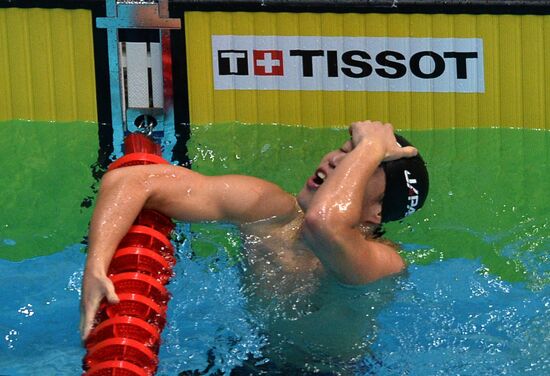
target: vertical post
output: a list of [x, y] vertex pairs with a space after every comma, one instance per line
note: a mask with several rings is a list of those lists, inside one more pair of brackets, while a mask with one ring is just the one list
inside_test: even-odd
[[[111, 100], [113, 131], [113, 144], [115, 156], [121, 156], [123, 139], [126, 133], [138, 131], [145, 133], [152, 134], [157, 138], [163, 138], [166, 133], [174, 134], [174, 115], [172, 95], [171, 64], [169, 29], [181, 29], [180, 19], [169, 18], [168, 9], [168, 0], [106, 0], [107, 17], [97, 19], [97, 28], [107, 28]], [[167, 150], [166, 155], [172, 151]]]
[[111, 97], [111, 113], [113, 129], [113, 144], [115, 156], [123, 154], [121, 148], [124, 135], [124, 128], [125, 120], [123, 117], [123, 97], [122, 93], [123, 87], [121, 84], [123, 82], [121, 78], [122, 74], [122, 70], [120, 68], [120, 57], [118, 37], [118, 30], [114, 29], [107, 29], [108, 43], [109, 67], [109, 78]]

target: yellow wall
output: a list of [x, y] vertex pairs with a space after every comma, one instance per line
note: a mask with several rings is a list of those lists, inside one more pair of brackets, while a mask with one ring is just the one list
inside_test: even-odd
[[0, 10], [0, 121], [15, 119], [65, 121], [81, 120], [86, 121], [97, 121], [92, 26], [91, 12], [86, 10], [36, 9], [5, 8]]
[[[358, 119], [380, 119], [394, 123], [400, 129], [430, 129], [460, 127], [517, 127], [550, 129], [550, 98], [546, 88], [550, 86], [550, 16], [477, 15], [365, 14], [264, 13], [189, 12], [185, 16], [191, 123], [198, 124], [233, 121], [256, 123], [300, 124], [314, 127], [341, 126]], [[211, 35], [344, 36], [390, 37], [482, 38], [484, 50], [485, 93], [356, 92], [213, 90]]]

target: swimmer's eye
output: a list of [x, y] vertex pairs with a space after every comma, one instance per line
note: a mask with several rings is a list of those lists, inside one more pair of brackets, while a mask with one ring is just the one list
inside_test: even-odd
[[339, 149], [341, 152], [348, 153], [353, 149], [351, 143], [351, 141], [348, 141], [342, 145]]

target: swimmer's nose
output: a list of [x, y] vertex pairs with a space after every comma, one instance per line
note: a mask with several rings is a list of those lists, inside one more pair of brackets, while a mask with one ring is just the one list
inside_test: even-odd
[[331, 157], [328, 162], [329, 162], [329, 166], [334, 169], [334, 167], [335, 169], [341, 160], [345, 155], [345, 153], [337, 153]]

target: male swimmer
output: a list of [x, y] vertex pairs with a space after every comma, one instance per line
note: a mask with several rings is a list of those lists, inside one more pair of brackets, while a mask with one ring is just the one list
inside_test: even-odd
[[[395, 245], [380, 238], [380, 227], [383, 222], [399, 220], [421, 208], [426, 200], [429, 185], [427, 169], [417, 150], [403, 138], [395, 135], [391, 124], [374, 121], [354, 122], [349, 128], [350, 138], [338, 149], [326, 154], [297, 196], [288, 193], [273, 183], [253, 177], [241, 175], [206, 176], [183, 167], [164, 165], [133, 166], [110, 171], [104, 176], [91, 222], [89, 236], [89, 248], [83, 280], [81, 307], [81, 333], [84, 340], [88, 335], [101, 300], [117, 303], [118, 299], [107, 271], [116, 248], [142, 209], [153, 209], [177, 220], [186, 222], [217, 221], [231, 222], [239, 226], [243, 237], [246, 257], [243, 263], [250, 272], [246, 278], [263, 279], [261, 284], [289, 293], [296, 289], [311, 290], [304, 293], [314, 295], [319, 287], [365, 285], [402, 272], [406, 266]], [[339, 341], [337, 323], [319, 321], [336, 315], [320, 315], [315, 324], [320, 326], [335, 325], [335, 333], [316, 339], [315, 330], [294, 327], [285, 329], [285, 324], [276, 324], [279, 338], [284, 338], [284, 331], [293, 331], [287, 338], [305, 336], [304, 346], [310, 346], [317, 341], [346, 347], [347, 341]], [[274, 268], [288, 277], [285, 282], [269, 281]], [[320, 283], [300, 284], [304, 276]], [[349, 331], [341, 330], [343, 335], [349, 335]], [[300, 363], [299, 356], [292, 363]]]

